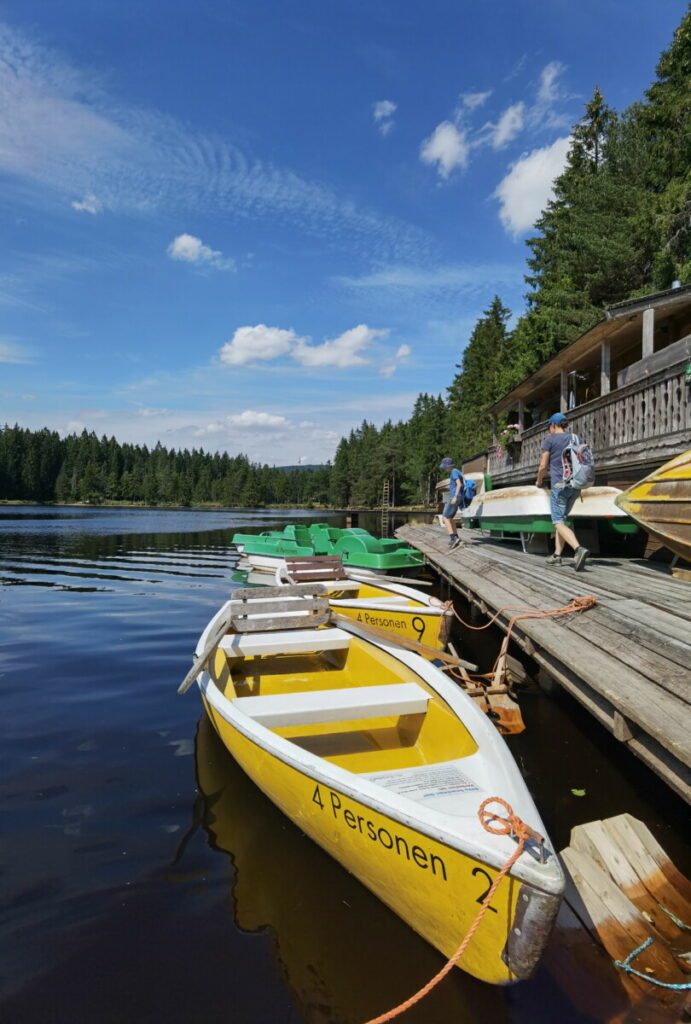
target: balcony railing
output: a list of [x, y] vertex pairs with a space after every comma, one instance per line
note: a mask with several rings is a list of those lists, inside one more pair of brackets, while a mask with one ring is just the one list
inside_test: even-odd
[[[648, 466], [652, 469], [691, 447], [691, 387], [685, 375], [685, 364], [681, 362], [577, 407], [569, 415], [567, 427], [592, 446], [598, 474], [616, 469], [644, 468]], [[512, 453], [505, 451], [489, 454], [488, 469], [495, 487], [534, 481], [542, 442], [547, 432], [547, 423], [541, 423], [523, 431], [518, 445], [514, 444]]]

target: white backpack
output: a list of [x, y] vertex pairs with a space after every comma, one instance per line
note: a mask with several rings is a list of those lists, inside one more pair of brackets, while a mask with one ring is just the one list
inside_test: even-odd
[[577, 435], [571, 433], [571, 438], [569, 443], [562, 452], [563, 481], [573, 488], [579, 490], [592, 486], [595, 477], [593, 453], [589, 445], [582, 442]]

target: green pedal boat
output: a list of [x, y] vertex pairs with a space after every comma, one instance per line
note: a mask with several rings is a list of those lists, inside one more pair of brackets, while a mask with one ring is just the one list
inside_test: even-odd
[[287, 557], [308, 557], [314, 555], [339, 555], [346, 566], [365, 568], [371, 571], [384, 574], [415, 573], [424, 565], [424, 556], [406, 544], [394, 539], [377, 539], [367, 531], [359, 528], [341, 529], [320, 523], [307, 526], [289, 524], [280, 531], [267, 531], [260, 534], [235, 533], [231, 541], [236, 547], [255, 568], [273, 571]]

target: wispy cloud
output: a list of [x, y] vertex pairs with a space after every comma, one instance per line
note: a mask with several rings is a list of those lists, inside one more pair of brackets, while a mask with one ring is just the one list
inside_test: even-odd
[[336, 279], [338, 283], [354, 289], [392, 289], [431, 294], [441, 292], [470, 292], [486, 286], [488, 279], [499, 283], [515, 280], [516, 270], [514, 266], [499, 264], [460, 264], [435, 267], [395, 266], [384, 268], [358, 278], [352, 277], [340, 277]]
[[0, 338], [0, 363], [15, 364], [25, 364], [33, 361], [33, 356], [30, 349], [11, 340], [7, 340]]
[[[56, 195], [65, 197], [77, 211], [93, 213], [104, 211], [147, 213], [158, 210], [230, 212], [243, 217], [258, 218], [281, 213], [304, 231], [339, 246], [343, 236], [370, 252], [404, 255], [429, 247], [429, 239], [420, 229], [357, 204], [321, 183], [300, 176], [291, 170], [256, 158], [231, 140], [193, 132], [174, 119], [155, 112], [128, 107], [113, 100], [100, 82], [91, 78], [54, 53], [6, 26], [0, 26], [0, 169], [25, 183], [33, 183], [35, 200], [44, 203]], [[339, 223], [338, 242], [332, 228]]]
[[103, 205], [99, 199], [92, 193], [87, 193], [81, 201], [71, 201], [72, 208], [79, 212], [86, 212], [93, 215], [100, 213], [103, 209]]
[[223, 257], [222, 252], [213, 250], [198, 238], [189, 234], [183, 233], [175, 238], [168, 247], [167, 252], [171, 259], [201, 266], [209, 266], [219, 270], [233, 270], [235, 266], [234, 261]]
[[373, 103], [373, 117], [375, 124], [382, 135], [387, 136], [394, 127], [393, 115], [397, 108], [397, 104], [390, 100], [381, 100]]
[[407, 358], [411, 354], [412, 350], [410, 346], [406, 344], [402, 344], [398, 348], [390, 361], [382, 365], [379, 370], [380, 375], [386, 378], [390, 378]]
[[484, 105], [491, 95], [493, 90], [488, 90], [484, 92], [473, 92], [462, 94], [460, 98], [463, 106], [471, 110]]

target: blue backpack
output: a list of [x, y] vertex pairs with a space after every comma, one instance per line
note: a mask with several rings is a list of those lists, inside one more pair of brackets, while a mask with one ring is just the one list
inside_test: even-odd
[[471, 479], [466, 479], [463, 494], [465, 508], [470, 505], [476, 494], [476, 481]]

